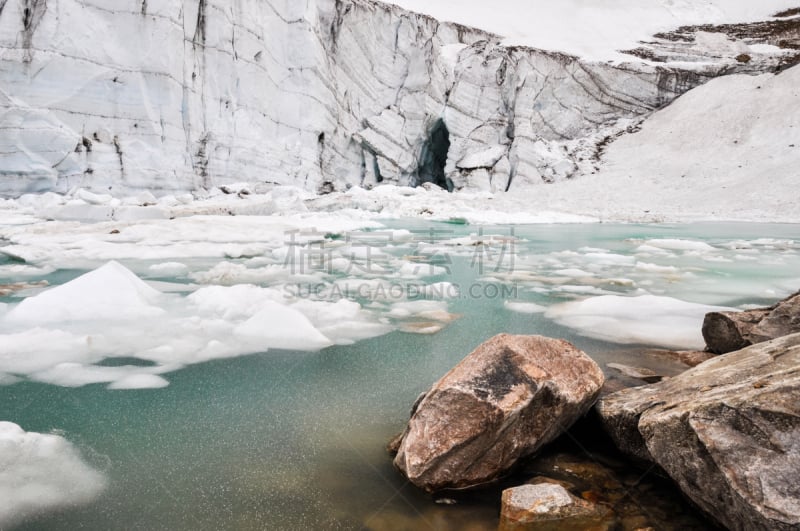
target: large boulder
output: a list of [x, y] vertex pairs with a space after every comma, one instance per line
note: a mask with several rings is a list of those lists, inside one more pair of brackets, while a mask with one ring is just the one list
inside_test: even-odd
[[794, 333], [800, 332], [800, 291], [771, 307], [754, 309], [742, 312], [714, 312], [707, 314], [704, 320], [702, 331], [708, 350], [717, 354], [723, 354], [741, 349], [750, 345], [766, 341]]
[[726, 527], [735, 530], [800, 530], [800, 334], [793, 334], [712, 359], [676, 377], [651, 385], [623, 390], [601, 399], [596, 408], [606, 429], [620, 448], [631, 455], [656, 464], [668, 474], [694, 503]]
[[604, 381], [603, 373], [594, 361], [568, 342], [544, 337], [501, 334], [482, 344], [435, 384], [416, 404], [407, 427], [399, 442], [395, 465], [415, 485], [429, 491], [476, 486], [493, 480], [505, 474], [521, 459], [530, 455], [555, 438], [589, 410], [596, 400]]

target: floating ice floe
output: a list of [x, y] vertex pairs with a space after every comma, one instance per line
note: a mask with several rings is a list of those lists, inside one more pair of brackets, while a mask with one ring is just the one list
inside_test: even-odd
[[519, 313], [530, 314], [544, 313], [547, 309], [546, 307], [541, 305], [529, 302], [505, 301], [504, 306], [507, 310]]
[[13, 226], [8, 226], [5, 215], [0, 230], [0, 236], [9, 242], [0, 252], [40, 267], [83, 268], [90, 264], [112, 260], [180, 261], [191, 258], [237, 258], [262, 255], [279, 249], [285, 254], [296, 251], [299, 260], [308, 241], [324, 239], [328, 234], [339, 235], [366, 228], [382, 228], [380, 223], [351, 216], [337, 216], [330, 214], [305, 214], [287, 213], [281, 216], [243, 216], [197, 215], [173, 219], [84, 223], [59, 221]]
[[607, 295], [551, 306], [544, 315], [584, 336], [622, 344], [640, 344], [679, 349], [703, 349], [704, 343], [701, 332], [702, 323], [706, 313], [716, 311], [735, 311], [730, 308], [703, 305], [682, 301], [674, 298], [649, 295], [634, 297]]
[[165, 263], [154, 264], [148, 267], [148, 271], [153, 275], [174, 277], [186, 275], [189, 271], [189, 267], [185, 264], [178, 262], [163, 262]]
[[[292, 295], [289, 290], [246, 285], [201, 287], [188, 296], [159, 292], [119, 263], [110, 262], [65, 284], [0, 309], [0, 383], [13, 383], [18, 377], [65, 386], [105, 383], [112, 389], [158, 388], [168, 384], [164, 374], [190, 364], [276, 349], [317, 350], [336, 344], [346, 344], [387, 333], [393, 328], [355, 302], [346, 300], [333, 301], [313, 300]], [[109, 366], [103, 363], [107, 358], [137, 358], [141, 363]]]
[[453, 314], [448, 311], [446, 302], [427, 300], [414, 300], [416, 301], [399, 302], [392, 304], [388, 316], [400, 321], [399, 328], [402, 332], [426, 335], [438, 333], [448, 324], [460, 318], [459, 314]]
[[76, 448], [64, 438], [58, 435], [27, 432], [17, 425], [9, 422], [0, 422], [0, 528], [6, 529], [24, 519], [46, 511], [89, 503], [96, 499], [105, 489], [107, 481], [104, 475], [84, 462]]
[[292, 308], [270, 301], [265, 301], [258, 312], [234, 329], [234, 334], [239, 337], [255, 351], [265, 351], [269, 349], [306, 350], [311, 351], [318, 350], [333, 345], [333, 342], [316, 329], [310, 321], [300, 312]]
[[0, 278], [6, 278], [18, 280], [24, 278], [39, 277], [47, 275], [55, 271], [55, 267], [39, 267], [26, 264], [8, 264], [0, 266]]
[[661, 249], [673, 251], [691, 251], [710, 252], [715, 250], [715, 248], [707, 243], [695, 240], [679, 239], [652, 239], [647, 241], [644, 245]]

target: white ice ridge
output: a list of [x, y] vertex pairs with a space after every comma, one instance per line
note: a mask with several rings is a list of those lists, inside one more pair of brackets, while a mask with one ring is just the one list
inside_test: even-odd
[[[490, 31], [447, 23], [373, 0], [270, 0], [235, 2], [220, 0], [103, 1], [41, 0], [32, 8], [25, 2], [5, 2], [0, 23], [0, 178], [0, 195], [16, 196], [29, 191], [92, 189], [79, 197], [106, 213], [109, 206], [124, 216], [126, 205], [109, 205], [111, 198], [146, 189], [158, 195], [247, 182], [253, 185], [293, 184], [315, 192], [432, 180], [454, 188], [505, 192], [594, 172], [598, 146], [687, 91], [722, 73], [759, 70], [759, 52], [738, 42], [754, 59], [748, 66], [710, 52], [691, 64], [649, 64], [632, 56], [622, 65], [507, 44]], [[679, 24], [763, 18], [788, 2], [703, 1], [617, 0], [593, 8], [584, 2], [507, 2], [508, 8], [485, 2], [414, 1], [406, 5], [475, 24], [507, 36], [542, 37], [541, 45], [602, 56], [655, 30]], [[561, 46], [558, 36], [580, 43], [579, 47]], [[588, 31], [585, 20], [598, 23], [602, 33]], [[244, 193], [233, 185], [229, 193]]]
[[78, 451], [68, 440], [58, 435], [26, 432], [16, 424], [0, 421], [0, 528], [7, 529], [25, 519], [50, 510], [90, 503], [102, 493], [107, 483], [105, 476], [85, 462]]
[[581, 335], [615, 343], [648, 345], [679, 349], [703, 349], [705, 344], [701, 333], [700, 326], [706, 313], [717, 311], [732, 311], [734, 309], [686, 302], [670, 297], [647, 295], [634, 297], [610, 295], [606, 295], [551, 306], [544, 315], [564, 326], [571, 328]]

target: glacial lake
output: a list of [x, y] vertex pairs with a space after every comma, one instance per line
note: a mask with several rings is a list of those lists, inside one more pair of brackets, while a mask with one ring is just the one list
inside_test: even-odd
[[[498, 333], [538, 334], [568, 339], [595, 359], [612, 376], [605, 363], [613, 361], [675, 373], [675, 365], [649, 352], [647, 342], [618, 336], [627, 323], [645, 324], [642, 334], [682, 334], [686, 323], [669, 307], [642, 305], [627, 313], [616, 296], [655, 296], [654, 303], [670, 298], [693, 304], [743, 308], [772, 302], [800, 288], [800, 226], [767, 224], [618, 225], [606, 224], [487, 227], [405, 220], [380, 223], [403, 238], [382, 243], [362, 230], [357, 237], [326, 233], [326, 240], [338, 245], [333, 252], [363, 266], [304, 278], [310, 287], [321, 281], [325, 287], [304, 293], [301, 280], [273, 275], [255, 283], [318, 298], [350, 294], [391, 332], [313, 351], [276, 350], [192, 363], [160, 375], [170, 383], [164, 388], [111, 390], [101, 383], [72, 387], [23, 375], [21, 381], [0, 387], [0, 420], [14, 422], [28, 432], [59, 433], [79, 449], [85, 461], [108, 477], [107, 487], [92, 504], [45, 512], [21, 522], [19, 530], [85, 529], [170, 530], [223, 529], [496, 529], [499, 514], [498, 491], [452, 497], [459, 503], [443, 504], [411, 487], [393, 468], [385, 444], [403, 428], [415, 398], [484, 340]], [[185, 274], [147, 274], [159, 260], [120, 258], [120, 263], [157, 287], [184, 297], [201, 283], [191, 273], [211, 270], [221, 259], [184, 256], [177, 260], [189, 267]], [[656, 497], [671, 498], [671, 515], [653, 505], [650, 524], [659, 529], [710, 529], [667, 485], [655, 485]], [[3, 272], [20, 260], [0, 257], [0, 284], [46, 280], [52, 285], [66, 283], [103, 262], [18, 279]], [[394, 303], [443, 295], [451, 323], [434, 311], [410, 315]], [[396, 276], [396, 259], [433, 268], [431, 276]], [[553, 313], [553, 307], [587, 299], [607, 301], [593, 316], [569, 307]], [[129, 357], [111, 357], [98, 366], [147, 365]], [[1, 298], [9, 312], [32, 290]], [[125, 325], [144, 340], [151, 331], [134, 320]], [[264, 266], [249, 256], [223, 260], [248, 267]], [[406, 286], [396, 302], [391, 291], [394, 284]], [[358, 281], [368, 281], [369, 290], [357, 291]], [[375, 258], [381, 269], [362, 267]], [[375, 300], [377, 285], [387, 289]], [[438, 284], [441, 291], [423, 289]]]

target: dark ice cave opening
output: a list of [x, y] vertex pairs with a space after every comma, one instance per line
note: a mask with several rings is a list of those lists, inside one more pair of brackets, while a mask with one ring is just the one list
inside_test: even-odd
[[428, 137], [423, 145], [419, 160], [418, 173], [418, 185], [428, 182], [433, 183], [440, 187], [452, 192], [453, 188], [452, 181], [445, 176], [445, 167], [450, 146], [450, 135], [446, 125], [442, 119], [438, 119], [428, 133]]

